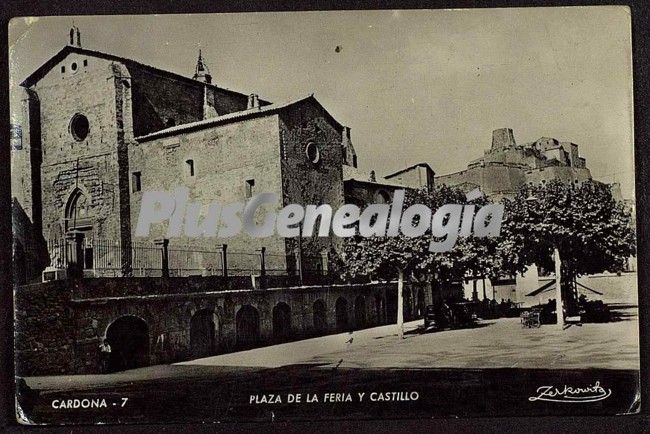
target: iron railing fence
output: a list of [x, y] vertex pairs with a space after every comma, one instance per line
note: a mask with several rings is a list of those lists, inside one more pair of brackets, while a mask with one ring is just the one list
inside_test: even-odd
[[79, 239], [80, 247], [71, 239], [53, 239], [46, 241], [51, 267], [57, 269], [66, 269], [75, 264], [83, 269], [85, 277], [116, 277], [124, 275], [123, 261], [130, 263], [131, 275], [135, 277], [159, 277], [164, 275], [175, 276], [263, 276], [309, 277], [328, 275], [328, 255], [286, 255], [274, 253], [268, 253], [263, 249], [245, 252], [228, 249], [223, 246], [216, 246], [212, 249], [198, 246], [177, 245], [166, 243], [164, 245], [146, 241], [136, 241], [126, 244], [119, 241], [89, 237]]

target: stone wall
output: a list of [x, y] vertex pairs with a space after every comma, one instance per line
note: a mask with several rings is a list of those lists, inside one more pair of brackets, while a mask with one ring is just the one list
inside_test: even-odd
[[[218, 116], [247, 109], [248, 96], [240, 93], [219, 88], [213, 85], [208, 85], [196, 80], [183, 79], [163, 71], [157, 71], [143, 67], [135, 62], [126, 62], [133, 83], [134, 133], [136, 137], [145, 135], [152, 132], [158, 131], [173, 125], [179, 125], [199, 121], [205, 118], [204, 104], [212, 108]], [[262, 100], [261, 105], [269, 104]]]
[[390, 180], [390, 182], [399, 184], [409, 188], [418, 189], [424, 188], [431, 189], [434, 185], [434, 172], [427, 166], [418, 164], [402, 171], [385, 177], [386, 179]]
[[37, 374], [41, 373], [51, 375], [75, 372], [74, 347], [76, 335], [76, 326], [71, 303], [71, 291], [66, 288], [66, 282], [60, 281], [47, 284], [36, 284], [27, 286], [17, 287], [14, 293], [15, 307], [15, 352], [17, 372], [28, 374]]
[[526, 181], [536, 184], [553, 180], [558, 180], [564, 183], [571, 183], [576, 182], [581, 183], [592, 179], [590, 170], [585, 168], [578, 168], [563, 166], [552, 166], [550, 167], [542, 168], [535, 170], [526, 171]]
[[[488, 165], [473, 167], [463, 171], [441, 176], [436, 178], [437, 185], [460, 186], [461, 189], [463, 185], [474, 186], [480, 186], [482, 192], [489, 197], [515, 193], [520, 186], [524, 185], [526, 181], [524, 171], [518, 167], [499, 164], [486, 164]], [[476, 187], [467, 187], [468, 190]]]
[[[61, 237], [64, 231], [65, 207], [76, 189], [86, 196], [88, 213], [96, 220], [93, 236], [119, 239], [117, 172], [116, 92], [115, 87], [113, 64], [109, 61], [71, 53], [31, 89], [38, 95], [40, 103], [40, 119], [42, 150], [41, 182], [42, 186], [43, 231], [46, 238]], [[71, 120], [75, 114], [82, 114], [88, 119], [89, 127], [88, 135], [82, 140], [76, 140], [70, 132]]]
[[[280, 116], [281, 163], [283, 205], [293, 204], [312, 205], [329, 204], [334, 212], [344, 203], [343, 178], [343, 170], [344, 150], [342, 146], [343, 129], [312, 97], [298, 104], [294, 105], [283, 111]], [[341, 240], [334, 237], [318, 237], [318, 227], [316, 227], [312, 237], [303, 237], [302, 248], [305, 256], [312, 257], [315, 262], [321, 254], [337, 247]], [[298, 250], [298, 239], [289, 237], [286, 241], [286, 254], [294, 256]], [[309, 146], [319, 151], [317, 161], [310, 159], [307, 148]], [[317, 264], [304, 264], [313, 269]]]
[[[131, 173], [137, 171], [141, 173], [142, 192], [131, 192], [131, 212], [132, 230], [134, 234], [141, 207], [142, 194], [146, 191], [173, 191], [180, 187], [189, 188], [189, 201], [207, 205], [215, 202], [225, 205], [248, 201], [247, 184], [252, 181], [251, 194], [266, 192], [276, 193], [281, 200], [282, 194], [278, 124], [277, 114], [178, 134], [173, 136], [141, 142], [129, 148], [129, 160]], [[257, 266], [258, 262], [255, 252], [263, 247], [267, 249], [267, 265], [269, 269], [286, 269], [284, 239], [277, 237], [255, 238], [242, 233], [236, 236], [227, 238], [210, 237], [200, 238], [182, 236], [171, 239], [169, 246], [190, 245], [194, 248], [219, 249], [221, 244], [228, 244], [230, 266], [235, 265], [235, 261]], [[145, 239], [133, 237], [135, 241], [152, 240], [165, 237], [168, 224], [153, 225], [149, 237]], [[189, 173], [188, 160], [193, 160], [194, 176]]]
[[129, 66], [132, 84], [134, 136], [141, 136], [152, 132], [161, 130], [169, 126], [176, 125], [198, 121], [203, 119], [204, 86], [200, 83], [194, 84], [188, 81], [182, 81], [166, 76], [158, 75], [136, 66]]
[[[192, 327], [193, 319], [206, 311], [213, 318], [214, 344], [203, 356], [233, 351], [242, 347], [242, 331], [237, 324], [240, 312], [254, 310], [259, 318], [259, 334], [249, 346], [258, 346], [289, 340], [374, 326], [395, 321], [396, 283], [350, 284], [277, 288], [264, 290], [229, 290], [224, 279], [144, 278], [68, 280], [18, 287], [16, 291], [17, 371], [20, 376], [96, 373], [101, 371], [99, 345], [108, 335], [110, 327], [118, 320], [129, 318], [142, 324], [146, 331], [146, 350], [144, 364], [168, 363], [196, 357]], [[415, 318], [432, 299], [431, 285], [416, 283], [405, 286], [405, 319]], [[278, 310], [279, 306], [287, 308], [289, 320], [284, 334], [278, 335]], [[318, 300], [318, 306], [324, 306], [323, 325], [315, 320], [315, 304]], [[342, 324], [339, 317], [344, 311], [348, 323]], [[118, 342], [112, 342], [114, 352], [120, 351]]]

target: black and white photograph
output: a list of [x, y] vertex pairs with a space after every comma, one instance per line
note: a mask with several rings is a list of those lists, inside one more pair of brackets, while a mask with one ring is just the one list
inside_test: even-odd
[[9, 69], [13, 296], [14, 300], [15, 418], [22, 425], [254, 422], [637, 414], [641, 407], [631, 16], [626, 6], [330, 11], [16, 17], [9, 22]]

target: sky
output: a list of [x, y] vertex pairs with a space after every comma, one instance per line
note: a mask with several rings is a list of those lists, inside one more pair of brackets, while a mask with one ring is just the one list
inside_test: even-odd
[[508, 9], [363, 11], [18, 18], [9, 23], [10, 90], [66, 45], [71, 24], [80, 28], [83, 47], [120, 56], [192, 77], [200, 46], [216, 85], [245, 93], [257, 93], [265, 100], [281, 102], [313, 94], [342, 125], [350, 126], [361, 170], [383, 176], [420, 161], [428, 163], [438, 175], [464, 169], [469, 161], [479, 157], [491, 146], [492, 129], [511, 127], [519, 144], [547, 136], [577, 143], [595, 179], [621, 183], [624, 198], [634, 198], [633, 125], [630, 16], [627, 7], [512, 8]]

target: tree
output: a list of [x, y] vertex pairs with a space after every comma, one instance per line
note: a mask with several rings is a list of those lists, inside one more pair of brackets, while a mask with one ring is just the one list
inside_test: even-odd
[[345, 241], [343, 249], [343, 259], [347, 265], [345, 272], [346, 276], [351, 277], [366, 276], [393, 279], [397, 272], [398, 282], [398, 298], [397, 324], [399, 337], [403, 339], [403, 288], [404, 276], [412, 273], [423, 260], [424, 252], [428, 252], [428, 241], [420, 237], [409, 238], [400, 235], [396, 237], [373, 237], [365, 238], [357, 237]]
[[[431, 280], [435, 279], [445, 282], [462, 279], [467, 276], [468, 272], [475, 276], [480, 275], [493, 275], [495, 264], [490, 253], [495, 251], [495, 239], [485, 238], [459, 238], [455, 246], [451, 251], [436, 253], [429, 250], [432, 235], [430, 229], [421, 236], [408, 237], [400, 233], [393, 237], [356, 237], [345, 241], [343, 249], [343, 260], [346, 264], [345, 277], [368, 276], [381, 279], [394, 279], [397, 274], [398, 288], [398, 302], [397, 323], [399, 336], [403, 337], [403, 301], [402, 296], [404, 280], [414, 274], [425, 275]], [[414, 204], [426, 205], [434, 212], [444, 204], [463, 204], [468, 202], [465, 195], [461, 190], [442, 185], [433, 189], [407, 190], [404, 201], [404, 209]], [[470, 202], [478, 207], [485, 205], [488, 201], [482, 197]], [[416, 225], [418, 220], [414, 220], [411, 224]]]
[[[628, 258], [635, 254], [635, 235], [629, 211], [612, 197], [610, 187], [602, 183], [591, 181], [580, 184], [569, 184], [555, 180], [539, 185], [522, 187], [511, 201], [506, 199], [500, 240], [497, 251], [497, 261], [501, 269], [511, 274], [522, 273], [533, 263], [551, 269], [552, 254], [556, 249], [561, 261], [561, 286], [559, 295], [571, 303], [575, 301], [575, 280], [578, 276], [606, 271], [617, 272], [622, 271]], [[562, 314], [559, 307], [562, 300], [558, 300], [558, 315]]]

